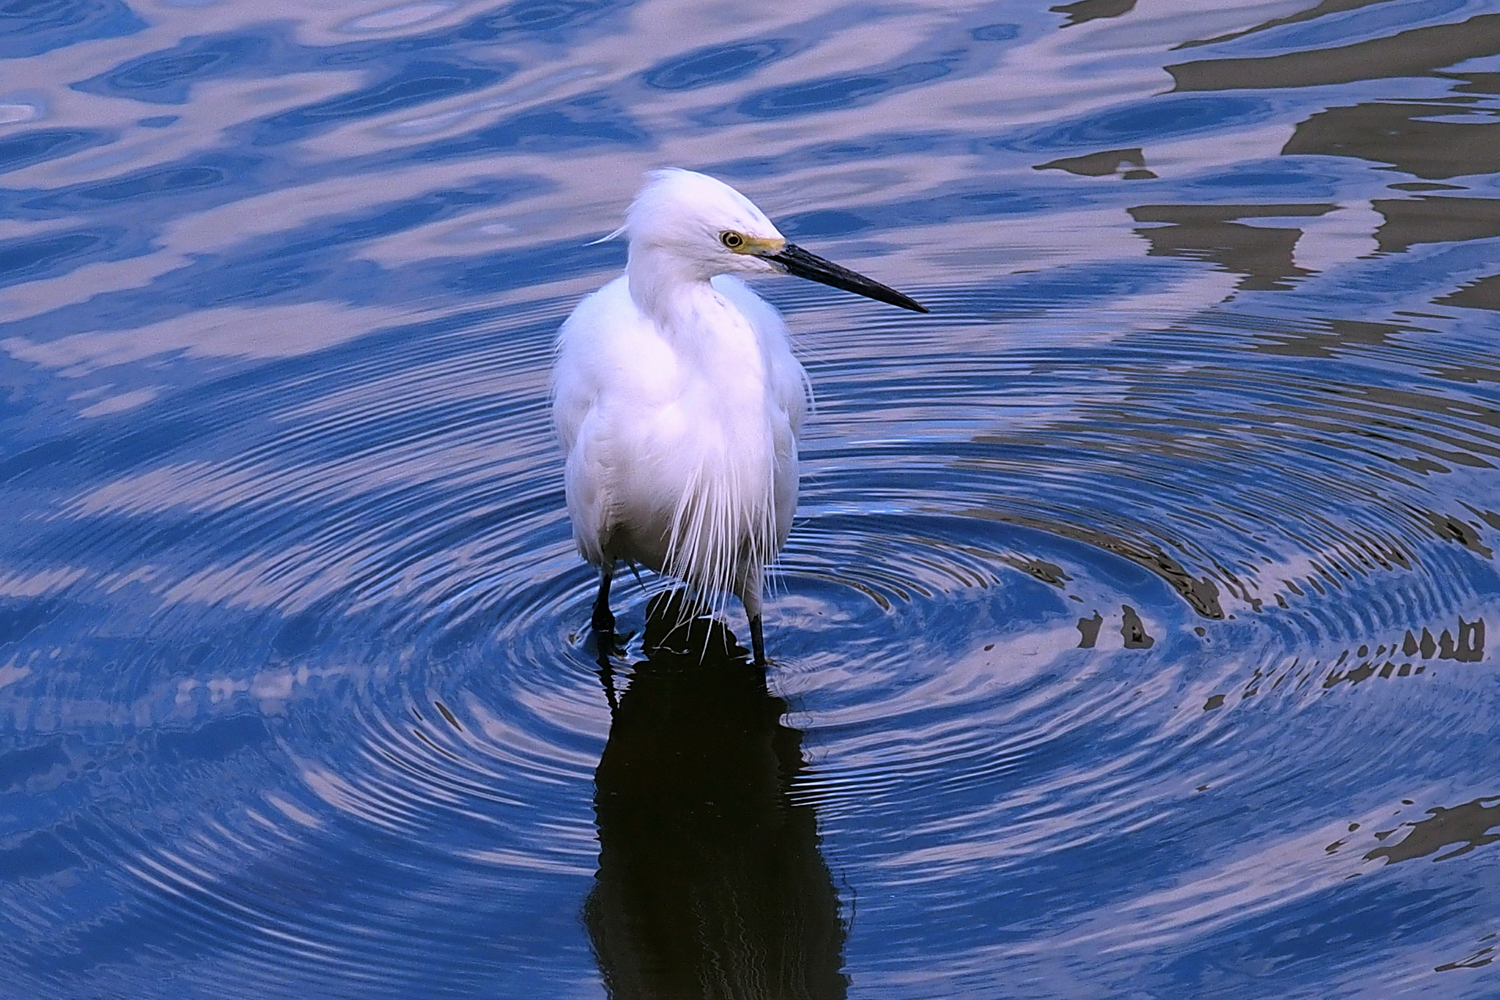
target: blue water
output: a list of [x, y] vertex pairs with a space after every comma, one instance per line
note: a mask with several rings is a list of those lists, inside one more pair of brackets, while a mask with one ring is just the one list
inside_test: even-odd
[[[9, 998], [540, 997], [1500, 998], [1500, 677], [1493, 648], [1500, 607], [1500, 6], [1447, 0], [1283, 0], [1262, 4], [785, 5], [574, 0], [250, 5], [194, 0], [13, 0], [0, 8], [0, 997]], [[615, 588], [626, 650], [601, 662], [586, 630], [594, 577], [572, 550], [546, 402], [552, 336], [579, 296], [618, 272], [623, 246], [589, 242], [615, 228], [644, 170], [669, 164], [707, 170], [746, 191], [798, 242], [913, 295], [934, 310], [922, 317], [788, 278], [761, 289], [787, 314], [820, 402], [804, 442], [800, 512], [767, 607], [768, 675], [722, 655], [701, 666], [647, 641], [652, 579]]]

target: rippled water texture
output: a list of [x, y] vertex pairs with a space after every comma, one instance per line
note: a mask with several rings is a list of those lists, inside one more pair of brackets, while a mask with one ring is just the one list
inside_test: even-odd
[[[445, 0], [243, 4], [196, 0], [9, 0], [0, 19], [0, 995], [7, 999], [329, 997], [1500, 998], [1500, 787], [1496, 631], [1500, 623], [1500, 6], [1451, 0], [1132, 1], [887, 5]], [[797, 241], [932, 305], [923, 317], [788, 278], [763, 287], [788, 316], [821, 403], [805, 440], [802, 503], [767, 612], [768, 676], [723, 653], [732, 637], [699, 621], [689, 639], [717, 653], [700, 666], [647, 610], [659, 580], [615, 588], [628, 648], [600, 666], [585, 630], [594, 579], [572, 550], [545, 401], [552, 336], [578, 297], [619, 270], [624, 247], [590, 242], [615, 227], [645, 168], [704, 168], [745, 190]]]

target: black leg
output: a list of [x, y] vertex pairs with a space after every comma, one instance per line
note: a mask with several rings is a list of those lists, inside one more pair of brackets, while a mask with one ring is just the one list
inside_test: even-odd
[[592, 611], [591, 626], [597, 632], [613, 633], [615, 625], [615, 620], [609, 606], [609, 594], [612, 572], [602, 570], [598, 593]]
[[757, 566], [751, 568], [747, 578], [736, 591], [744, 606], [750, 630], [754, 665], [764, 667], [766, 663], [762, 625], [762, 597], [763, 577], [761, 568]]
[[762, 624], [762, 618], [759, 614], [749, 619], [749, 625], [751, 636], [754, 665], [764, 667], [766, 662]]

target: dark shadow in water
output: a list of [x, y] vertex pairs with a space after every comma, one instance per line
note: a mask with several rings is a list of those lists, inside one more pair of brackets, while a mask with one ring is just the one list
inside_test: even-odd
[[1308, 21], [1330, 14], [1339, 13], [1379, 3], [1391, 2], [1391, 0], [1323, 0], [1314, 7], [1286, 16], [1266, 21], [1249, 28], [1209, 38], [1192, 40], [1175, 46], [1173, 50], [1179, 50], [1204, 45], [1220, 43], [1290, 24]]
[[1500, 172], [1500, 146], [1493, 133], [1495, 122], [1482, 117], [1472, 121], [1432, 121], [1434, 117], [1466, 114], [1466, 106], [1433, 102], [1415, 103], [1374, 102], [1350, 106], [1336, 106], [1314, 114], [1299, 124], [1281, 151], [1283, 155], [1319, 155], [1342, 156], [1391, 165], [1399, 171], [1430, 180]]
[[1249, 348], [1256, 353], [1313, 358], [1332, 358], [1387, 344], [1405, 329], [1395, 324], [1328, 318], [1319, 318], [1311, 321], [1310, 328], [1282, 330], [1266, 333]]
[[1234, 89], [1262, 89], [1329, 85], [1363, 80], [1425, 75], [1472, 58], [1489, 56], [1500, 50], [1500, 14], [1481, 14], [1461, 22], [1415, 28], [1392, 35], [1338, 47], [1311, 49], [1272, 56], [1205, 60], [1165, 66], [1175, 81], [1176, 91], [1204, 91]]
[[1067, 14], [1069, 18], [1061, 27], [1067, 27], [1098, 19], [1118, 17], [1130, 12], [1136, 5], [1136, 0], [1078, 0], [1078, 2], [1050, 7], [1049, 11]]
[[[1119, 536], [1103, 531], [1058, 521], [1010, 514], [1001, 514], [986, 508], [968, 508], [962, 511], [963, 516], [1022, 526], [1082, 542], [1131, 561], [1156, 575], [1171, 587], [1198, 614], [1208, 619], [1223, 620], [1227, 615], [1220, 601], [1219, 585], [1209, 576], [1194, 577], [1185, 566], [1152, 541]], [[975, 435], [971, 441], [981, 444], [1003, 443], [1001, 439], [992, 435]]]
[[804, 767], [800, 733], [781, 723], [787, 704], [768, 692], [764, 670], [751, 665], [724, 625], [702, 616], [676, 628], [683, 599], [677, 594], [655, 597], [648, 607], [645, 661], [637, 664], [615, 711], [607, 744], [596, 772], [596, 814], [601, 850], [596, 882], [582, 913], [608, 993], [613, 1000], [709, 998], [820, 1000], [846, 997], [848, 981], [841, 971], [845, 931], [830, 871], [819, 853], [814, 808], [792, 801], [791, 786]]
[[[1452, 808], [1436, 807], [1428, 810], [1430, 818], [1411, 824], [1411, 831], [1397, 844], [1372, 850], [1363, 857], [1368, 860], [1384, 858], [1389, 865], [1432, 855], [1445, 848], [1457, 844], [1457, 848], [1433, 859], [1438, 862], [1466, 854], [1481, 846], [1500, 841], [1500, 835], [1488, 832], [1500, 825], [1500, 798], [1486, 796]], [[1383, 840], [1393, 831], [1376, 832], [1376, 837]]]
[[1462, 286], [1457, 291], [1434, 300], [1435, 304], [1500, 311], [1500, 275], [1493, 275]]
[[[1371, 204], [1386, 220], [1375, 230], [1374, 235], [1382, 252], [1391, 253], [1404, 252], [1414, 245], [1500, 238], [1500, 200], [1493, 199], [1444, 196], [1420, 196], [1412, 199], [1374, 199]], [[1500, 169], [1500, 152], [1495, 165]]]
[[1037, 170], [1060, 169], [1081, 176], [1100, 177], [1120, 173], [1122, 166], [1126, 167], [1122, 174], [1123, 178], [1129, 180], [1157, 178], [1157, 174], [1147, 169], [1142, 147], [1112, 149], [1079, 156], [1055, 159], [1046, 163], [1033, 166]]
[[[1427, 665], [1416, 661], [1434, 659], [1455, 661], [1459, 663], [1479, 663], [1485, 660], [1486, 622], [1482, 617], [1470, 622], [1459, 616], [1456, 631], [1443, 627], [1436, 638], [1428, 627], [1422, 627], [1420, 637], [1409, 628], [1401, 645], [1377, 646], [1372, 657], [1368, 645], [1361, 645], [1357, 651], [1346, 651], [1333, 665], [1333, 669], [1322, 682], [1325, 690], [1347, 680], [1352, 686], [1376, 676], [1386, 678], [1419, 675], [1427, 671]], [[1458, 526], [1464, 523], [1450, 518], [1444, 521]], [[1341, 670], [1346, 661], [1354, 664]], [[1465, 529], [1472, 533], [1472, 529], [1465, 525]], [[1449, 535], [1449, 540], [1460, 540]]]
[[1144, 624], [1135, 609], [1126, 604], [1122, 608], [1122, 618], [1121, 633], [1125, 649], [1148, 649], [1155, 644], [1155, 639], [1146, 632]]
[[1209, 261], [1229, 271], [1245, 275], [1238, 287], [1253, 290], [1289, 289], [1289, 280], [1312, 273], [1294, 264], [1294, 248], [1303, 231], [1299, 228], [1246, 225], [1236, 221], [1248, 218], [1317, 217], [1336, 208], [1330, 204], [1287, 204], [1283, 205], [1143, 205], [1127, 209], [1136, 222], [1170, 224], [1134, 230], [1151, 244], [1148, 256], [1186, 257]]

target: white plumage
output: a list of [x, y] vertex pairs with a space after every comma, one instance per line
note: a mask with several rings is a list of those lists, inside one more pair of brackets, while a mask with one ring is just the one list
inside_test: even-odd
[[568, 509], [579, 552], [602, 573], [592, 624], [601, 631], [614, 629], [608, 602], [609, 582], [619, 559], [632, 560], [685, 582], [695, 593], [720, 607], [725, 594], [734, 593], [745, 605], [757, 662], [764, 662], [760, 607], [764, 569], [786, 541], [797, 499], [797, 441], [809, 401], [806, 373], [791, 352], [781, 315], [734, 276], [790, 272], [925, 312], [920, 305], [894, 291], [790, 245], [761, 211], [739, 192], [703, 174], [673, 168], [652, 173], [630, 208], [621, 231], [630, 239], [627, 271], [581, 302], [561, 328], [553, 377], [553, 417], [566, 457], [565, 484]]

